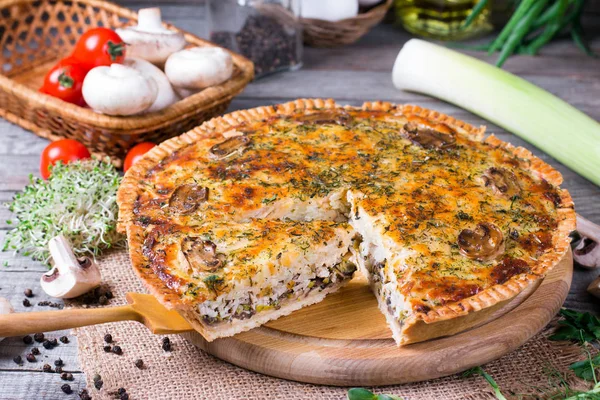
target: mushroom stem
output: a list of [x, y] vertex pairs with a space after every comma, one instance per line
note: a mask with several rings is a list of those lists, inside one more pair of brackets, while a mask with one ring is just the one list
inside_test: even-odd
[[577, 214], [577, 231], [581, 237], [581, 239], [573, 251], [575, 261], [584, 268], [596, 268], [600, 267], [600, 226], [599, 226]]
[[138, 29], [149, 32], [158, 32], [163, 31], [161, 11], [159, 7], [140, 9], [138, 12], [138, 23], [137, 25]]

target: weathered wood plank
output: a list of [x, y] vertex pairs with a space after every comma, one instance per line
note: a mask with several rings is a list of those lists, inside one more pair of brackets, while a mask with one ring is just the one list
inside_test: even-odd
[[0, 400], [46, 399], [74, 399], [78, 398], [77, 394], [85, 387], [85, 376], [81, 373], [74, 373], [74, 381], [68, 383], [72, 388], [74, 393], [68, 396], [61, 391], [61, 386], [66, 382], [61, 380], [59, 375], [54, 373], [31, 372], [31, 371], [22, 372], [18, 370], [4, 370], [0, 372]]

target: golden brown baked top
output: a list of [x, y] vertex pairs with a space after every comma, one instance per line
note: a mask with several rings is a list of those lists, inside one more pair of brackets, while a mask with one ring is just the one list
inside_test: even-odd
[[[574, 227], [573, 205], [568, 193], [558, 187], [562, 179], [560, 174], [524, 149], [510, 146], [493, 137], [483, 140], [483, 130], [435, 112], [412, 106], [396, 106], [386, 103], [366, 103], [362, 108], [340, 107], [331, 101], [300, 100], [275, 107], [267, 107], [235, 113], [209, 122], [187, 134], [163, 144], [127, 173], [119, 195], [121, 228], [136, 225], [139, 233], [176, 226], [205, 228], [225, 221], [263, 224], [252, 219], [344, 220], [352, 207], [352, 218], [369, 217], [369, 232], [402, 257], [387, 262], [398, 282], [398, 288], [406, 299], [408, 314], [419, 314], [425, 319], [443, 318], [472, 308], [467, 299], [480, 302], [487, 290], [504, 285], [510, 295], [543, 274], [562, 257], [568, 246], [568, 234]], [[148, 265], [170, 279], [174, 262], [158, 267], [152, 259], [145, 259]], [[139, 246], [148, 236], [130, 239], [130, 246]], [[178, 271], [179, 279], [191, 279]], [[355, 228], [360, 223], [350, 221]]]

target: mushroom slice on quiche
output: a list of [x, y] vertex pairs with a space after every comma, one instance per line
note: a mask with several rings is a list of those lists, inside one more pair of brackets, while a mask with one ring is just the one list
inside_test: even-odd
[[[180, 310], [208, 340], [249, 329], [319, 299], [348, 280], [354, 263], [368, 278], [398, 345], [456, 333], [510, 299], [547, 273], [568, 251], [570, 231], [574, 228], [575, 214], [569, 193], [561, 188], [562, 176], [524, 148], [516, 148], [491, 136], [484, 140], [483, 129], [420, 107], [376, 102], [357, 107], [341, 107], [330, 100], [299, 100], [285, 104], [240, 111], [211, 120], [190, 132], [159, 145], [128, 171], [118, 192], [120, 231], [127, 232], [134, 268], [162, 302]], [[306, 300], [292, 300], [303, 295]]]

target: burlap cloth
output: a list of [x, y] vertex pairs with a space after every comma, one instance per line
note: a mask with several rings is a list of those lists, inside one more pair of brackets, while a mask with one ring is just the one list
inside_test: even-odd
[[[288, 381], [251, 372], [222, 361], [198, 349], [177, 335], [170, 335], [173, 350], [166, 353], [161, 347], [162, 337], [151, 334], [143, 325], [136, 322], [120, 322], [75, 329], [78, 340], [80, 366], [86, 374], [88, 389], [94, 399], [114, 399], [116, 390], [121, 387], [125, 388], [131, 399], [345, 399], [348, 388], [319, 386]], [[583, 358], [581, 351], [577, 346], [566, 343], [553, 342], [545, 339], [553, 327], [549, 326], [546, 330], [533, 338], [516, 351], [483, 367], [494, 377], [506, 395], [518, 398], [545, 398], [556, 391], [556, 379], [550, 379], [552, 373], [562, 374], [572, 384], [582, 384], [572, 380], [573, 374], [566, 371], [570, 363]], [[491, 399], [495, 398], [488, 384], [479, 376], [467, 378], [457, 375], [420, 383], [383, 387], [372, 389], [377, 393], [389, 393], [402, 396], [405, 400], [446, 399]], [[102, 270], [103, 281], [108, 284], [115, 296], [110, 305], [126, 304], [125, 292], [146, 292], [144, 288], [131, 269], [126, 251], [118, 251], [98, 260]], [[123, 354], [119, 355], [104, 352], [103, 336], [109, 332], [117, 345], [122, 346]], [[101, 375], [104, 384], [100, 392], [94, 388], [93, 379], [95, 374]], [[145, 366], [140, 370], [133, 365], [136, 359], [142, 359]]]

